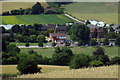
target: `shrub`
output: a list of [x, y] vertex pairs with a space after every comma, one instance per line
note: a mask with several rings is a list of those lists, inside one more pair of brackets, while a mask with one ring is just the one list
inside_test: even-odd
[[120, 57], [113, 57], [110, 62], [110, 64], [119, 64], [120, 66]]
[[105, 56], [104, 49], [101, 47], [97, 47], [96, 51], [93, 52], [93, 56], [92, 60], [94, 61], [95, 60], [101, 60], [99, 61], [103, 62], [104, 65], [107, 65], [109, 61], [110, 61], [108, 56], [106, 54]]
[[79, 40], [78, 42], [78, 46], [80, 46], [84, 44], [82, 40]]
[[15, 54], [20, 52], [20, 50], [15, 44], [11, 44], [7, 46], [7, 51], [10, 53], [15, 53]]
[[90, 45], [93, 46], [95, 46], [97, 44], [96, 40], [92, 39], [90, 41]]
[[109, 42], [107, 38], [106, 37], [103, 41], [103, 45], [109, 45]]
[[90, 67], [96, 67], [103, 66], [103, 62], [102, 62], [99, 60], [95, 60], [90, 62]]
[[70, 46], [70, 44], [67, 40], [65, 43], [65, 46]]
[[62, 47], [59, 51], [59, 47], [55, 48], [58, 49], [54, 51], [56, 52], [52, 55], [51, 62], [52, 64], [59, 65], [68, 65], [70, 62], [71, 58], [73, 55], [71, 49], [70, 49], [67, 47]]
[[7, 59], [7, 63], [10, 64], [17, 64], [18, 62], [18, 61], [17, 57], [10, 57]]
[[88, 55], [82, 54], [79, 54], [75, 55], [71, 61], [69, 67], [70, 65], [70, 68], [76, 69], [84, 67], [88, 67], [89, 65], [89, 63], [90, 59]]
[[25, 45], [27, 47], [29, 47], [30, 46], [28, 41]]
[[41, 72], [40, 69], [42, 68], [38, 68], [37, 65], [37, 61], [36, 61], [34, 56], [28, 55], [20, 57], [19, 61], [19, 65], [18, 63], [17, 68], [20, 72], [22, 74], [34, 73]]
[[52, 44], [53, 47], [57, 45], [56, 44], [54, 41]]
[[39, 47], [43, 47], [43, 42], [41, 41], [39, 41], [38, 45]]

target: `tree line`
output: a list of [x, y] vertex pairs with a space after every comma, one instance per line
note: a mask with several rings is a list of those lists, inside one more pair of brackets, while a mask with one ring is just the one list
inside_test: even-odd
[[[43, 6], [41, 6], [41, 5], [38, 1], [36, 4], [31, 7], [33, 8], [28, 8], [24, 9], [20, 8], [21, 9], [16, 9], [9, 11], [2, 12], [3, 17], [4, 16], [9, 15], [23, 15], [36, 14], [43, 14], [41, 13], [46, 14], [62, 14], [63, 13], [63, 9], [59, 7], [55, 7], [55, 10], [51, 10], [43, 11], [45, 10]], [[48, 6], [47, 9], [51, 8], [51, 6]]]

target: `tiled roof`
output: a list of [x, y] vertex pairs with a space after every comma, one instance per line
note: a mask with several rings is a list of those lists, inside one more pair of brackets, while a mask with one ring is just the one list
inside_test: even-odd
[[64, 33], [50, 33], [51, 37], [57, 37], [62, 36], [66, 36], [66, 34]]

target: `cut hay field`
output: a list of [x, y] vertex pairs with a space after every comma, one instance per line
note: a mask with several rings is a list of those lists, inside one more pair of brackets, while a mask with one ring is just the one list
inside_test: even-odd
[[6, 24], [4, 25], [9, 24], [27, 24], [25, 25], [37, 23], [44, 24], [62, 24], [70, 22], [74, 22], [75, 21], [67, 17], [63, 14], [50, 14], [44, 15], [46, 14], [41, 14], [39, 15], [23, 15], [9, 16], [2, 16], [2, 24]]
[[[55, 49], [53, 48], [21, 48], [21, 53], [28, 53], [28, 51], [30, 51], [32, 49], [37, 52], [37, 53], [42, 55], [43, 56], [47, 56], [45, 57], [51, 58], [54, 53]], [[92, 55], [92, 52], [96, 50], [96, 47], [92, 47], [91, 46], [87, 47], [74, 47], [70, 49], [73, 51], [73, 54], [78, 54], [82, 53]], [[110, 58], [116, 56], [118, 56], [118, 48], [120, 48], [116, 46], [110, 47], [104, 47], [103, 45], [103, 47], [105, 50], [105, 54], [107, 54]]]
[[[47, 65], [38, 65], [38, 67], [42, 67], [42, 70], [40, 70], [44, 73], [50, 72], [58, 70], [69, 70], [69, 67], [67, 66], [61, 66]], [[16, 67], [18, 66], [16, 65], [2, 65], [2, 73], [5, 74], [15, 74], [19, 72]], [[0, 66], [1, 66], [1, 65], [0, 64]]]
[[50, 72], [41, 74], [40, 73], [34, 74], [30, 74], [26, 75], [18, 76], [18, 78], [118, 78], [118, 66], [114, 65], [115, 66], [108, 66], [93, 68], [87, 68], [83, 69], [69, 70], [55, 71]]
[[74, 3], [67, 5], [64, 6], [65, 10], [65, 12], [69, 13], [70, 14], [71, 14], [77, 18], [81, 20], [97, 20], [106, 22], [110, 24], [115, 23], [113, 24], [118, 24], [118, 4], [114, 2], [77, 2], [79, 3]]
[[[32, 8], [32, 6], [37, 2], [2, 2], [2, 12], [7, 11], [11, 11], [9, 10], [24, 8], [22, 9], [28, 8]], [[40, 2], [42, 6], [44, 6], [45, 8], [49, 5], [45, 2]]]

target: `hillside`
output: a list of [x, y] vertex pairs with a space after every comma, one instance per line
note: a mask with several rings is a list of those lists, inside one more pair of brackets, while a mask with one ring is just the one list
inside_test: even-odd
[[116, 3], [110, 2], [112, 3], [108, 2], [79, 2], [77, 3], [73, 3], [68, 5], [64, 5], [65, 11], [66, 12], [73, 15], [74, 16], [81, 20], [87, 20], [91, 19], [92, 21], [92, 19], [97, 20], [104, 21], [110, 24], [115, 23], [113, 24], [117, 24], [118, 22], [118, 4]]
[[73, 22], [73, 20], [67, 17], [63, 14], [52, 14], [48, 15], [43, 14], [39, 15], [23, 15], [9, 16], [2, 16], [2, 24], [32, 24], [36, 23], [45, 24], [62, 24], [70, 22]]
[[[24, 8], [22, 9], [28, 8], [32, 8], [32, 6], [37, 2], [2, 2], [2, 12], [7, 11], [11, 11], [9, 10]], [[45, 8], [49, 5], [45, 2], [40, 2], [42, 6], [44, 6]]]
[[55, 71], [46, 73], [38, 74], [40, 73], [36, 74], [30, 74], [26, 75], [18, 76], [18, 78], [118, 78], [118, 66], [114, 65], [115, 66], [108, 66], [93, 68], [87, 68], [83, 69], [69, 70]]

